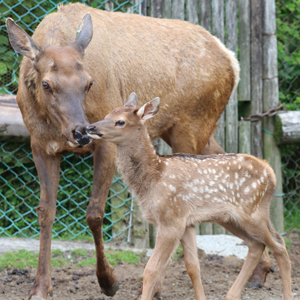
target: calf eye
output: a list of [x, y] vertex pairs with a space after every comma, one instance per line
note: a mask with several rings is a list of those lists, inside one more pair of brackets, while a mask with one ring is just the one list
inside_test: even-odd
[[115, 125], [116, 126], [122, 126], [126, 123], [124, 121], [120, 120], [116, 122]]
[[52, 92], [52, 90], [50, 86], [46, 81], [42, 81], [42, 85], [43, 89], [48, 91]]

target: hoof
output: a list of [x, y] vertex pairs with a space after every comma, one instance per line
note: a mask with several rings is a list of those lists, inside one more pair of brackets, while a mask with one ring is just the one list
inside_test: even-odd
[[109, 288], [102, 288], [101, 286], [101, 290], [103, 294], [104, 293], [107, 296], [111, 296], [111, 297], [115, 295], [115, 294], [119, 288], [119, 282], [117, 279], [114, 284]]
[[248, 286], [248, 288], [262, 288], [262, 285], [260, 283], [256, 282], [250, 282]]

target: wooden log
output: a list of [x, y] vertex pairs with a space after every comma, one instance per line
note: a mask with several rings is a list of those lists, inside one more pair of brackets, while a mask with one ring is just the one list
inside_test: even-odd
[[300, 111], [289, 111], [287, 112], [280, 112], [276, 117], [276, 119], [274, 131], [274, 136], [277, 143], [278, 144], [291, 144], [300, 143]]
[[162, 7], [162, 17], [165, 18], [169, 18], [170, 20], [172, 13], [172, 1], [170, 0], [163, 0]]
[[239, 136], [239, 153], [251, 154], [251, 122], [249, 121], [240, 121], [238, 122]]
[[[263, 65], [262, 42], [263, 20], [263, 0], [250, 0], [251, 6], [251, 114], [261, 113], [263, 108], [262, 103], [262, 92], [263, 78], [262, 73]], [[261, 120], [256, 122], [252, 122], [251, 127], [251, 147], [252, 145], [251, 152], [254, 156], [261, 158], [263, 157], [263, 151], [262, 147], [263, 143], [262, 138], [262, 124]]]
[[184, 20], [185, 15], [184, 12], [185, 1], [183, 0], [173, 0], [172, 11], [172, 19], [177, 19]]
[[[276, 13], [275, 0], [266, 0], [263, 2], [264, 6], [263, 47], [263, 109], [266, 110], [275, 107], [279, 104], [278, 85], [277, 58], [276, 20]], [[263, 119], [263, 124], [265, 131], [263, 135], [264, 149], [264, 157], [272, 167], [276, 174], [277, 182], [275, 193], [270, 209], [270, 216], [275, 229], [279, 232], [284, 232], [284, 226], [283, 200], [282, 195], [282, 181], [281, 158], [279, 148], [278, 148], [273, 134], [275, 127], [275, 117], [267, 117]]]
[[12, 95], [0, 95], [0, 141], [16, 141], [21, 142], [30, 140], [30, 135], [25, 125], [19, 108], [16, 101], [16, 96]]
[[238, 101], [251, 101], [251, 87], [250, 54], [250, 0], [239, 0], [239, 58], [241, 71], [240, 72], [240, 81], [238, 89]]
[[200, 8], [199, 18], [200, 22], [200, 25], [210, 32], [211, 32], [211, 0], [200, 0], [199, 4]]
[[199, 20], [198, 15], [198, 1], [196, 0], [186, 0], [186, 20], [194, 24], [198, 24]]
[[[229, 101], [226, 107], [226, 121], [225, 119], [226, 128], [225, 151], [229, 153], [238, 153], [238, 104], [237, 93], [236, 89], [231, 96]], [[236, 0], [227, 0], [226, 5], [226, 34], [225, 41], [227, 48], [231, 50], [237, 54], [237, 43], [238, 39], [237, 34], [237, 5]]]

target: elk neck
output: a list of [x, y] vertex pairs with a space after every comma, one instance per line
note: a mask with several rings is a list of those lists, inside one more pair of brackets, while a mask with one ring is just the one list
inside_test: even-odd
[[155, 183], [159, 181], [164, 165], [161, 158], [156, 153], [149, 136], [145, 127], [141, 125], [140, 130], [137, 130], [135, 135], [118, 145], [117, 146], [118, 153], [117, 157], [118, 167], [122, 175], [124, 180], [130, 187], [136, 196], [141, 200], [151, 189]]

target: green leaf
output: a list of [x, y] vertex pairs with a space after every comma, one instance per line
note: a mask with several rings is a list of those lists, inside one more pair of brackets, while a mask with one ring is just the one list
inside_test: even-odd
[[2, 75], [6, 73], [7, 73], [7, 68], [5, 64], [6, 63], [0, 62], [0, 75]]

